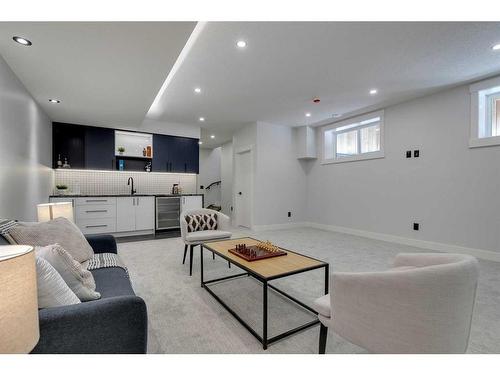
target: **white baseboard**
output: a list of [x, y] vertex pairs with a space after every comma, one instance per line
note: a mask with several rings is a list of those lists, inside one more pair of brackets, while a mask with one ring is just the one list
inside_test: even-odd
[[302, 223], [301, 224], [308, 227], [329, 231], [344, 233], [379, 240], [406, 245], [442, 252], [467, 254], [482, 259], [500, 262], [500, 253], [488, 250], [471, 248], [448, 244], [428, 241], [408, 238], [392, 235], [339, 226], [322, 224], [310, 222]]
[[254, 225], [252, 228], [253, 231], [261, 231], [274, 230], [293, 229], [295, 228], [308, 226], [309, 223], [301, 222], [291, 222], [289, 223], [276, 224], [266, 225]]

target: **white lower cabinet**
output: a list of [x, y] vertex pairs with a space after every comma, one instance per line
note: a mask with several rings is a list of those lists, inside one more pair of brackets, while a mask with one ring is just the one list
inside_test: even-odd
[[116, 232], [125, 232], [149, 230], [154, 230], [154, 219], [155, 215], [154, 208], [154, 197], [117, 197], [116, 216]]
[[181, 212], [183, 212], [187, 210], [197, 209], [201, 209], [202, 207], [202, 196], [182, 196], [180, 199], [180, 208]]

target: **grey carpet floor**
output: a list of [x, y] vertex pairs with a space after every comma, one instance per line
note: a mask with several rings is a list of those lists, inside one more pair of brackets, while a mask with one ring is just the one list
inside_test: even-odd
[[[192, 278], [188, 274], [188, 264], [182, 266], [183, 244], [180, 238], [161, 239], [119, 244], [119, 253], [128, 267], [135, 292], [147, 302], [149, 321], [148, 353], [317, 353], [319, 330], [317, 326], [271, 345], [267, 351], [263, 351], [259, 342], [206, 291], [200, 287], [200, 253], [197, 247], [195, 253]], [[233, 237], [248, 235], [327, 261], [330, 265], [330, 271], [360, 271], [383, 270], [389, 267], [395, 255], [400, 252], [426, 252], [427, 250], [349, 235], [306, 228], [270, 231], [255, 233], [237, 230]], [[500, 353], [500, 263], [480, 260], [480, 277], [468, 353]], [[213, 287], [221, 297], [260, 333], [262, 324], [262, 286], [249, 276], [220, 283]], [[271, 336], [311, 320], [311, 315], [274, 292], [269, 292], [269, 332]], [[316, 270], [276, 281], [275, 285], [304, 301], [309, 303], [323, 294], [323, 270]], [[206, 279], [242, 272], [233, 266], [230, 270], [226, 262], [219, 258], [213, 259], [207, 252], [204, 258]], [[328, 334], [327, 353], [365, 353], [363, 349], [350, 343], [333, 333]]]

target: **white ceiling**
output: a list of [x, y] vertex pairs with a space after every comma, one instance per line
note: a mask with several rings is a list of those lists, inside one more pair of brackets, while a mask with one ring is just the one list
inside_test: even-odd
[[[196, 24], [195, 22], [163, 22], [159, 23], [131, 22], [61, 22], [0, 22], [0, 53], [33, 96], [43, 108], [53, 121], [106, 126], [118, 126], [134, 127], [141, 124], [154, 99]], [[14, 35], [26, 37], [34, 44], [29, 47], [22, 46], [12, 41]], [[52, 104], [48, 102], [49, 98], [61, 99], [61, 104]]]
[[[440, 90], [453, 85], [500, 73], [500, 51], [492, 51], [490, 46], [500, 42], [500, 23], [468, 23], [280, 22], [212, 22], [199, 24], [192, 35], [195, 22], [123, 23], [0, 23], [0, 53], [54, 121], [99, 125], [137, 127], [146, 119], [178, 124], [201, 125], [203, 147], [214, 147], [230, 140], [234, 130], [253, 122], [260, 121], [293, 126], [330, 122], [334, 113], [350, 114], [389, 105]], [[33, 47], [23, 47], [10, 40], [14, 34], [32, 39]], [[238, 49], [235, 42], [242, 39], [248, 42], [246, 49]], [[60, 98], [63, 102], [58, 105], [47, 103], [50, 97]], [[380, 92], [373, 97], [367, 92], [376, 87]], [[312, 104], [313, 97], [321, 98], [321, 104]], [[195, 86], [203, 89], [201, 94], [193, 93]], [[309, 119], [303, 115], [307, 112], [313, 113]], [[165, 90], [158, 94], [163, 83]]]
[[[210, 22], [204, 27], [158, 102], [156, 113], [147, 115], [166, 121], [193, 123], [202, 115], [206, 120], [203, 124], [204, 134], [227, 133], [250, 122], [261, 121], [292, 126], [321, 123], [335, 113], [349, 114], [366, 108], [374, 108], [399, 102], [439, 90], [458, 83], [469, 81], [500, 72], [500, 51], [492, 51], [490, 46], [500, 42], [500, 23], [345, 23], [337, 22], [319, 23], [297, 22]], [[241, 38], [249, 44], [244, 50], [238, 49], [235, 44]], [[380, 92], [373, 97], [369, 93], [370, 88], [377, 88]], [[322, 99], [320, 104], [313, 104], [312, 99], [317, 96]], [[202, 93], [197, 95], [192, 91], [196, 87], [202, 87]], [[311, 112], [312, 116], [306, 120], [304, 112]]]

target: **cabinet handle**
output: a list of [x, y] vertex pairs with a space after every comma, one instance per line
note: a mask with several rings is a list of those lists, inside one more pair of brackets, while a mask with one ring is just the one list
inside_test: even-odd
[[140, 202], [139, 197], [137, 199], [137, 206], [139, 206]]
[[87, 225], [86, 228], [95, 228], [106, 227], [109, 225], [104, 225], [104, 224], [102, 225]]
[[96, 202], [107, 202], [107, 199], [96, 199], [92, 200], [86, 200], [87, 203]]
[[135, 198], [133, 198], [133, 206], [135, 206]]
[[185, 163], [184, 165], [185, 169], [184, 167], [186, 173], [187, 171], [187, 164]]
[[88, 210], [84, 212], [88, 213], [104, 213], [109, 211], [107, 210]]

